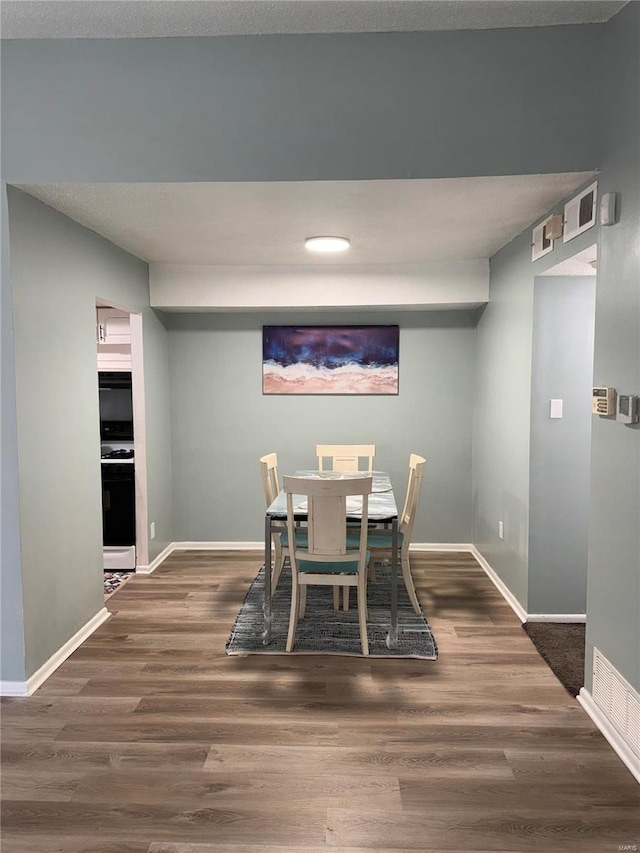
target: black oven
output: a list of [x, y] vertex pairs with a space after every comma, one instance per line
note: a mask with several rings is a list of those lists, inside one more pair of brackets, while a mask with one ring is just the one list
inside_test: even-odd
[[135, 471], [133, 463], [119, 462], [107, 462], [103, 461], [101, 465], [102, 477], [103, 531], [103, 545], [108, 546], [134, 545], [136, 529], [135, 520]]
[[128, 441], [133, 440], [133, 411], [131, 371], [108, 372], [98, 372], [99, 389], [100, 435], [102, 441]]

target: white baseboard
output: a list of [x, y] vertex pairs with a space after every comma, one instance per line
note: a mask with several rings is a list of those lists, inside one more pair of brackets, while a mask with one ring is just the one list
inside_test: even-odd
[[0, 682], [0, 696], [5, 697], [24, 697], [28, 695], [27, 688], [27, 681], [10, 681], [4, 680]]
[[481, 566], [487, 575], [510, 606], [521, 622], [527, 621], [527, 613], [517, 599], [495, 572], [485, 558], [473, 544], [470, 550], [472, 554]]
[[0, 696], [31, 696], [44, 681], [112, 614], [104, 607], [81, 628], [32, 675], [25, 682], [5, 681], [0, 682]]
[[586, 688], [582, 687], [577, 698], [578, 701], [637, 781], [640, 783], [640, 759], [632, 750], [621, 736], [611, 724], [597, 705]]
[[527, 614], [526, 619], [528, 623], [534, 622], [543, 623], [541, 622], [562, 623], [586, 623], [586, 614], [582, 613], [569, 614], [555, 613], [549, 614]]
[[[264, 551], [264, 541], [229, 542], [221, 541], [178, 541], [173, 543], [163, 553], [166, 557], [171, 551], [196, 550], [235, 550]], [[474, 546], [470, 543], [415, 543], [410, 546], [410, 550], [417, 552], [421, 551], [466, 552], [471, 552]]]
[[175, 543], [169, 543], [163, 550], [149, 565], [138, 565], [136, 568], [136, 574], [140, 574], [144, 575], [151, 574], [175, 549]]

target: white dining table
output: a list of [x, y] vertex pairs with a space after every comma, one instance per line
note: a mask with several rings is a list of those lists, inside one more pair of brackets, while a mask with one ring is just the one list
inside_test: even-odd
[[[383, 471], [372, 471], [371, 475], [373, 479], [372, 486], [373, 490], [368, 501], [368, 523], [391, 528], [391, 596], [389, 604], [389, 629], [386, 640], [387, 648], [397, 649], [398, 635], [397, 597], [398, 551], [398, 511], [389, 474]], [[285, 491], [281, 491], [271, 505], [267, 508], [265, 518], [265, 572], [263, 610], [264, 619], [263, 644], [268, 646], [271, 641], [272, 608], [271, 604], [272, 534], [282, 531], [281, 523], [287, 519], [287, 504]], [[344, 479], [367, 476], [370, 472], [342, 472], [310, 470], [297, 470], [294, 476], [301, 477], [332, 479]], [[294, 495], [294, 520], [302, 525], [307, 519], [306, 495]], [[359, 521], [361, 516], [361, 505], [357, 502], [350, 503], [347, 497], [346, 520]]]

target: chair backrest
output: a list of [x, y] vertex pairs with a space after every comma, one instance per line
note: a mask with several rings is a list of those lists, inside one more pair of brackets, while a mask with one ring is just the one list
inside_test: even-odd
[[262, 481], [266, 500], [266, 506], [269, 507], [277, 497], [280, 491], [278, 476], [278, 462], [276, 453], [270, 453], [260, 458], [260, 464]]
[[[284, 490], [287, 496], [287, 521], [290, 543], [295, 542], [295, 521], [296, 503], [301, 497], [307, 501], [307, 514], [308, 518], [307, 537], [308, 542], [302, 555], [289, 545], [294, 559], [301, 556], [305, 561], [328, 562], [353, 562], [357, 559], [364, 565], [367, 543], [368, 497], [373, 487], [373, 478], [368, 476], [338, 480], [285, 476], [283, 480]], [[358, 502], [361, 498], [362, 516], [359, 550], [347, 549], [347, 512], [352, 501]]]
[[360, 458], [367, 459], [368, 466], [365, 471], [371, 473], [373, 469], [373, 462], [376, 449], [374, 444], [362, 445], [332, 445], [316, 444], [316, 454], [318, 461], [318, 470], [323, 471], [323, 459], [328, 457], [332, 459], [332, 466], [330, 470], [339, 471], [358, 471]]
[[410, 542], [415, 522], [422, 485], [426, 462], [425, 458], [415, 454], [411, 454], [409, 461], [409, 476], [406, 496], [402, 514], [400, 518], [400, 530], [403, 534], [406, 545]]

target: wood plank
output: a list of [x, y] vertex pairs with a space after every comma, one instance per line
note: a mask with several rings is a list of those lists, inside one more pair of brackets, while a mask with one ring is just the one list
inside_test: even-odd
[[386, 775], [392, 773], [404, 776], [442, 776], [473, 775], [503, 778], [514, 777], [501, 750], [449, 749], [425, 749], [418, 746], [399, 745], [391, 749], [372, 749], [340, 747], [287, 747], [231, 745], [214, 745], [210, 750], [203, 769], [208, 772], [227, 772], [232, 768], [247, 772], [252, 768], [259, 773], [265, 773], [275, 766], [282, 772], [294, 773], [305, 772], [312, 773], [316, 776], [338, 774]]
[[134, 721], [122, 714], [113, 718], [108, 727], [97, 728], [93, 722], [73, 722], [63, 727], [54, 738], [56, 742], [71, 741], [77, 743], [87, 742], [134, 743], [168, 743], [215, 742], [219, 744], [234, 743], [266, 745], [275, 744], [307, 744], [330, 745], [338, 742], [338, 726], [331, 723], [288, 724], [285, 728], [275, 716], [271, 721], [256, 722], [196, 721], [188, 718], [183, 719], [178, 715], [155, 715], [137, 716]]
[[515, 810], [503, 808], [499, 802], [491, 809], [476, 809], [466, 806], [462, 820], [458, 807], [448, 810], [424, 804], [419, 810], [405, 810], [401, 812], [379, 812], [350, 809], [328, 809], [327, 844], [369, 847], [394, 845], [421, 848], [426, 845], [445, 851], [462, 844], [467, 851], [488, 848], [493, 851], [544, 851], [548, 853], [599, 853], [606, 849], [616, 850], [622, 839], [637, 839], [638, 819], [629, 811], [622, 813], [618, 809], [596, 808], [579, 812], [572, 808], [568, 810], [557, 807], [551, 811], [523, 806]]
[[220, 809], [203, 806], [197, 801], [192, 801], [189, 805], [100, 803], [96, 804], [39, 801], [36, 809], [31, 801], [8, 800], [3, 803], [2, 816], [3, 833], [14, 835], [38, 833], [45, 830], [52, 835], [68, 834], [70, 825], [80, 834], [100, 833], [107, 829], [111, 839], [144, 840], [148, 843], [159, 838], [181, 841], [208, 841], [212, 836], [221, 841], [231, 841], [239, 836], [248, 841], [272, 843], [321, 843], [326, 837], [326, 810], [321, 808], [262, 810], [245, 806], [232, 809]]
[[378, 775], [364, 778], [360, 775], [292, 773], [272, 773], [256, 774], [251, 771], [210, 774], [193, 771], [172, 773], [162, 777], [154, 771], [113, 771], [108, 775], [98, 772], [87, 774], [77, 773], [77, 781], [82, 780], [82, 785], [76, 784], [68, 797], [75, 802], [193, 803], [220, 808], [234, 808], [240, 804], [259, 803], [261, 808], [281, 809], [284, 802], [291, 810], [297, 806], [305, 810], [311, 803], [324, 809], [330, 806], [339, 807], [345, 798], [364, 807], [400, 807], [400, 788], [397, 775]]

